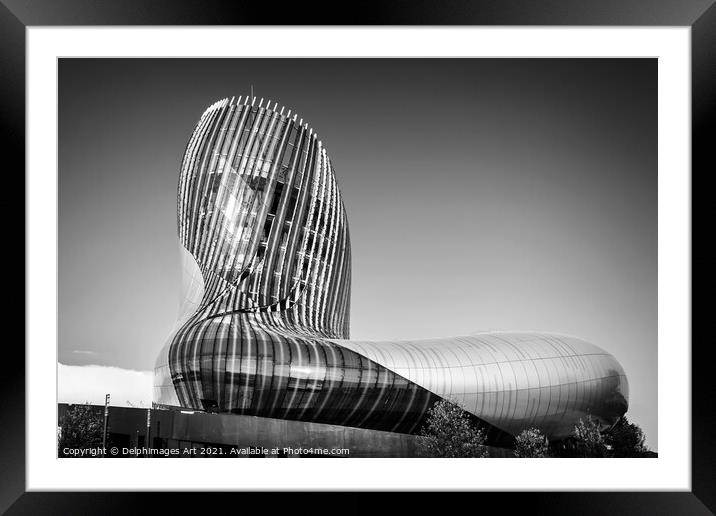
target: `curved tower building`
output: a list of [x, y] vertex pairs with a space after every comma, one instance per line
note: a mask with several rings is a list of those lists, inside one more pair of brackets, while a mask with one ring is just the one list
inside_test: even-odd
[[154, 400], [158, 405], [346, 426], [403, 433], [417, 433], [433, 403], [445, 397], [459, 404], [488, 429], [488, 440], [500, 444], [530, 425], [540, 427], [552, 441], [570, 435], [578, 419], [589, 414], [609, 427], [627, 410], [628, 384], [622, 368], [610, 354], [582, 340], [559, 335], [526, 333], [485, 333], [452, 338], [395, 342], [361, 342], [349, 340], [351, 261], [347, 218], [330, 158], [314, 131], [289, 111], [241, 97], [221, 100], [206, 109], [187, 144], [182, 163], [178, 189], [178, 231], [183, 263], [183, 299], [181, 316], [156, 362]]

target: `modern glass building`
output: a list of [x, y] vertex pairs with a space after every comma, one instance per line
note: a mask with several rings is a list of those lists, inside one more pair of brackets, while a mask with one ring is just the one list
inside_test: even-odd
[[540, 427], [553, 441], [570, 435], [577, 420], [589, 414], [608, 427], [627, 411], [628, 385], [623, 369], [612, 355], [578, 338], [550, 334], [493, 332], [441, 339], [394, 342], [349, 341], [351, 262], [348, 223], [330, 159], [320, 140], [304, 121], [278, 105], [241, 97], [218, 101], [203, 113], [185, 149], [178, 186], [178, 233], [182, 251], [184, 294], [180, 319], [156, 362], [154, 402], [160, 406], [250, 415], [404, 433], [418, 433], [433, 402], [447, 398], [459, 404], [488, 429], [488, 441], [499, 445], [529, 426]]

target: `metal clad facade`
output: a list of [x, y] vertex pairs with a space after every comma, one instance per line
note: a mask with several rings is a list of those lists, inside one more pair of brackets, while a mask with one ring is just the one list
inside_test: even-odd
[[155, 369], [155, 402], [162, 405], [411, 433], [418, 431], [432, 403], [444, 397], [457, 402], [487, 427], [489, 436], [513, 435], [529, 426], [539, 426], [552, 439], [569, 435], [578, 418], [590, 414], [611, 425], [627, 410], [628, 386], [623, 370], [612, 356], [580, 339], [546, 334], [496, 333], [402, 342], [357, 342], [349, 339], [351, 260], [347, 219], [331, 160], [312, 129], [290, 111], [242, 97], [217, 101], [203, 113], [186, 147], [178, 185], [178, 234], [182, 252], [184, 294], [178, 324], [159, 355]]

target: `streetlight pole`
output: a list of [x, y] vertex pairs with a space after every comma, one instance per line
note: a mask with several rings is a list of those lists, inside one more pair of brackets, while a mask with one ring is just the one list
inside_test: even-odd
[[107, 434], [108, 412], [109, 408], [110, 394], [108, 393], [105, 398], [104, 416], [103, 433], [102, 443], [103, 451], [103, 456], [106, 456], [106, 440]]
[[[151, 408], [147, 408], [146, 427], [146, 445], [145, 447], [147, 451], [149, 451], [151, 446], [150, 442], [151, 430]], [[147, 456], [146, 452], [144, 456]]]

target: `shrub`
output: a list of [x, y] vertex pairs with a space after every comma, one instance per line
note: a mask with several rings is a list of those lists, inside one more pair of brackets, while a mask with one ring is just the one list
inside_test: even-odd
[[486, 457], [488, 453], [485, 444], [485, 434], [481, 429], [473, 424], [468, 413], [451, 401], [439, 400], [429, 410], [426, 422], [420, 432], [418, 443], [418, 449], [421, 455], [431, 457]]
[[103, 430], [103, 414], [88, 404], [83, 405], [76, 405], [69, 407], [63, 418], [59, 433], [58, 444], [58, 457], [64, 457], [63, 449], [68, 448], [80, 449], [101, 448], [102, 444]]
[[529, 428], [522, 431], [515, 439], [515, 448], [514, 453], [516, 457], [525, 458], [543, 458], [549, 456], [549, 442], [545, 435], [537, 428]]
[[574, 443], [577, 456], [582, 457], [605, 457], [609, 456], [609, 451], [605, 440], [600, 430], [600, 425], [598, 420], [588, 415], [586, 421], [581, 418], [575, 427], [574, 436]]
[[644, 457], [649, 451], [645, 444], [645, 435], [639, 426], [628, 421], [625, 415], [617, 423], [605, 436], [606, 443], [611, 449], [611, 455], [615, 457]]

